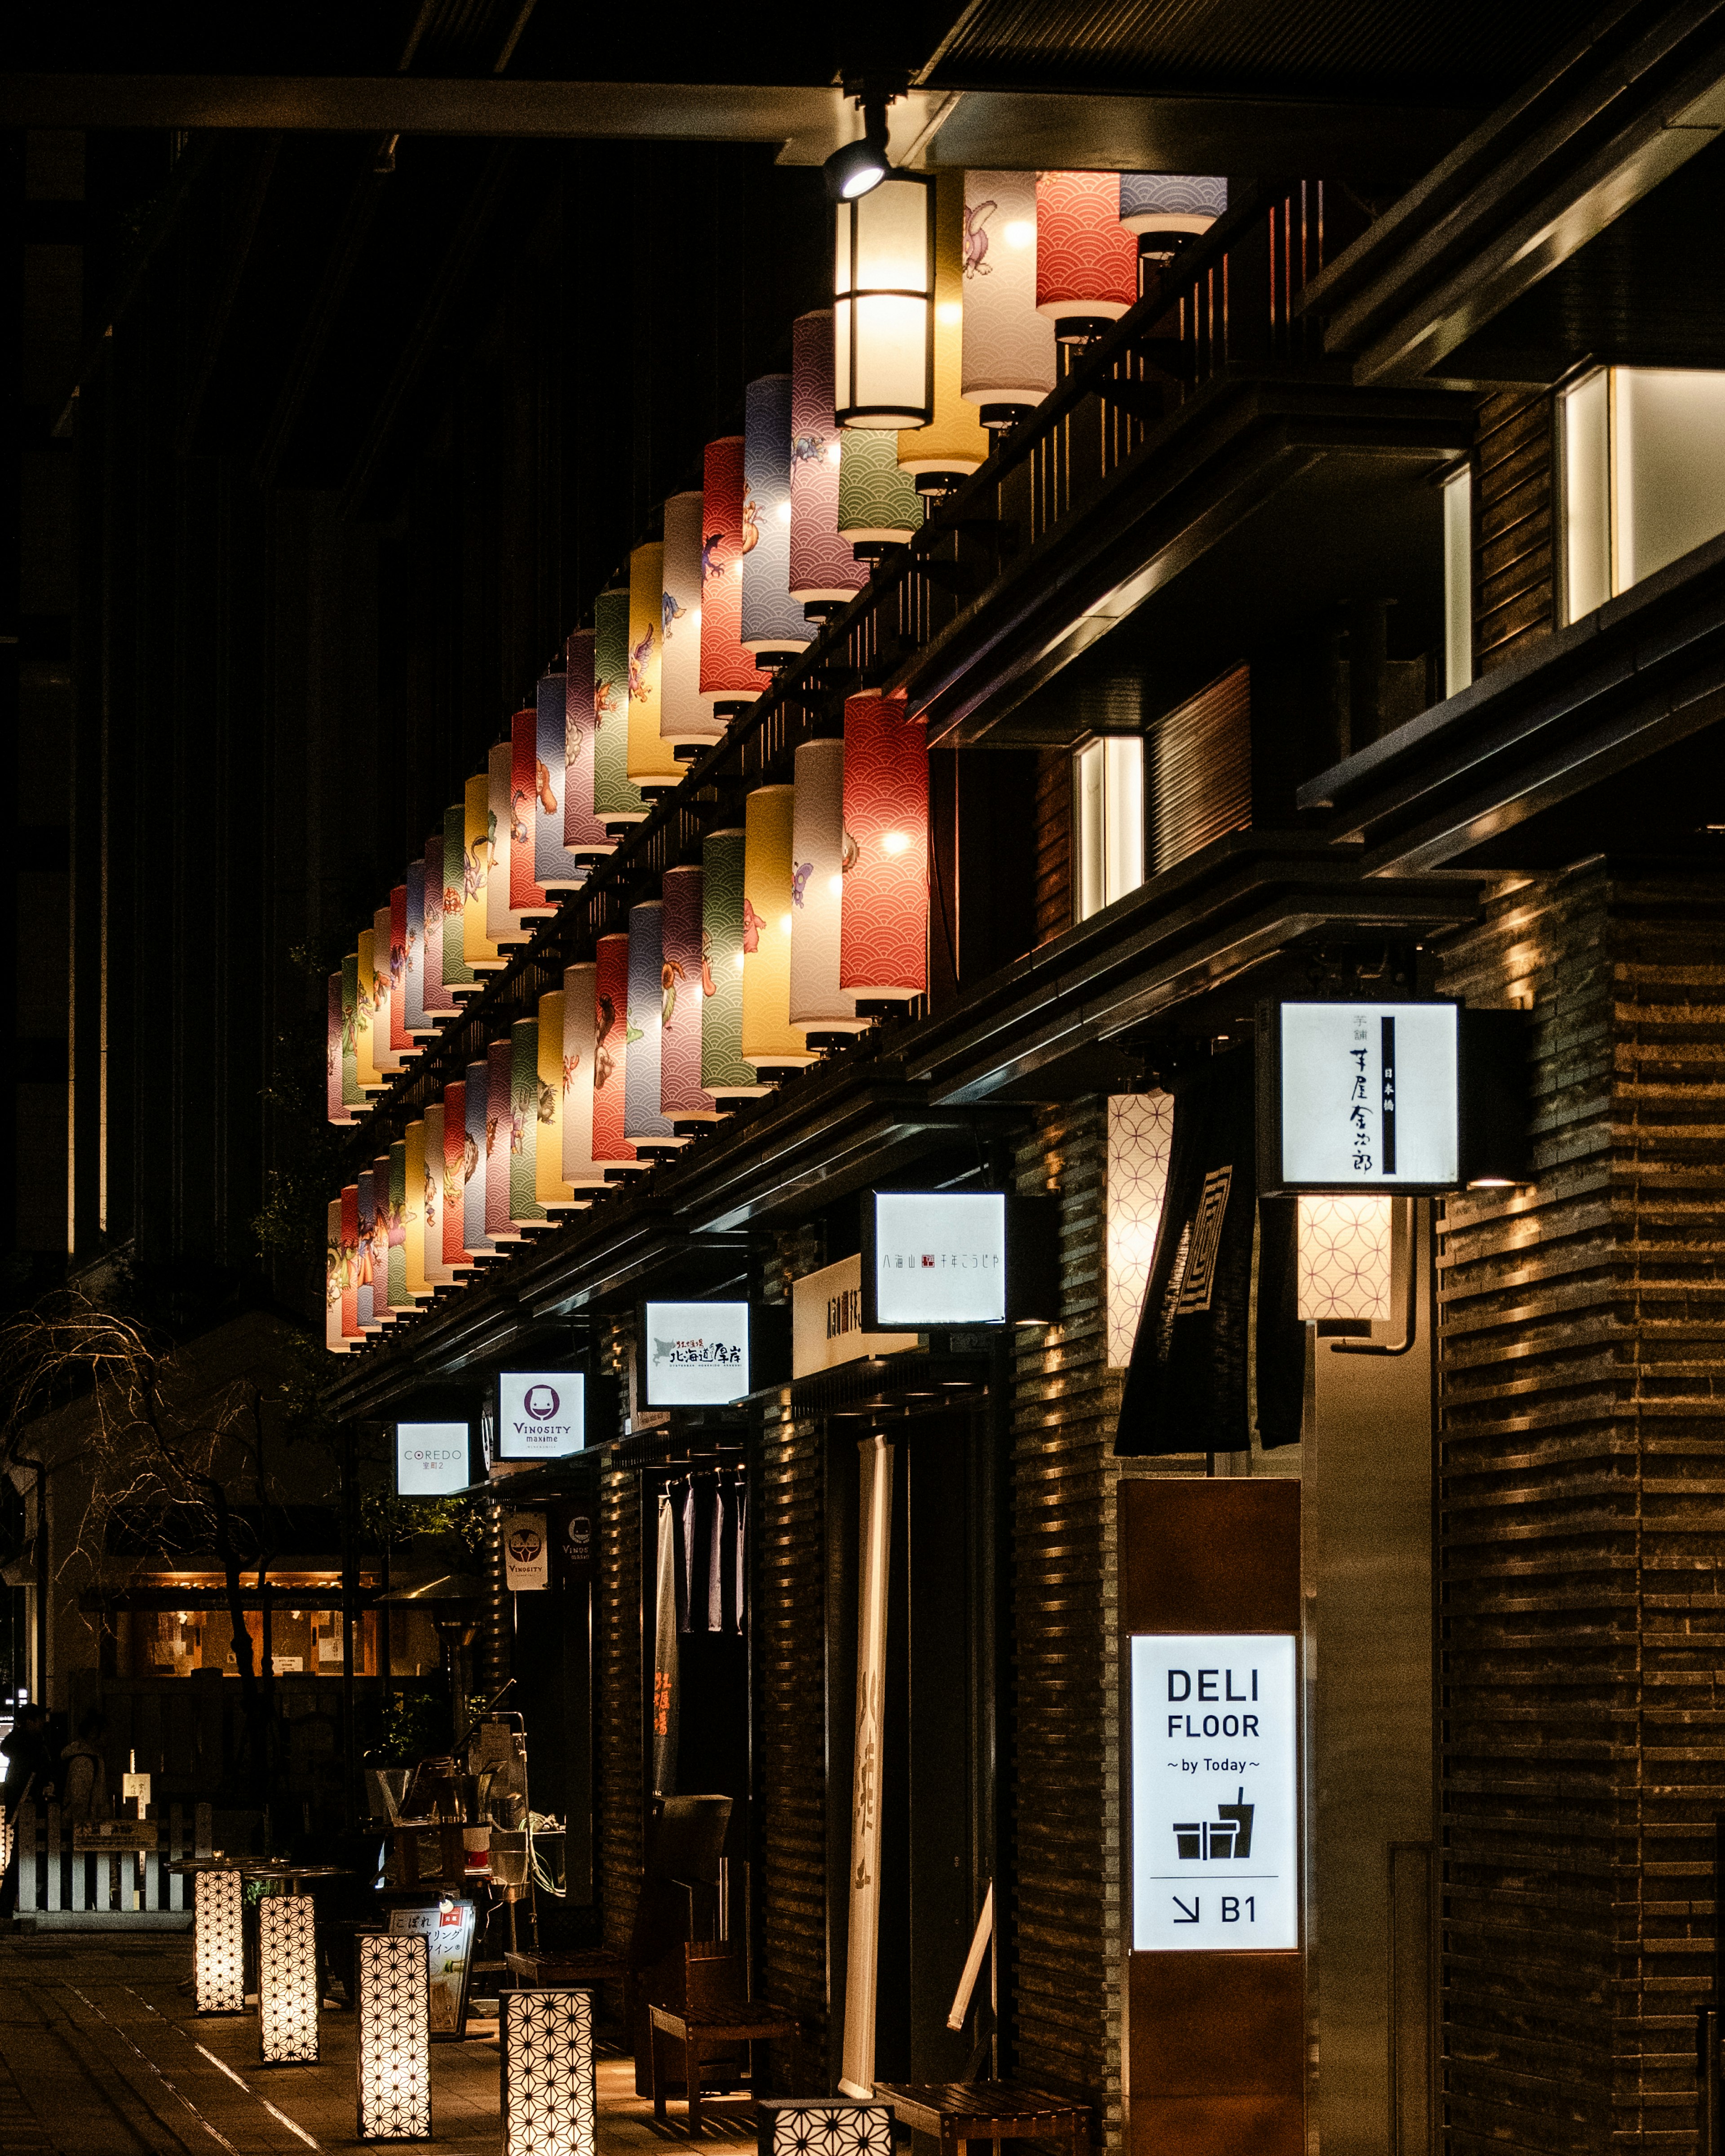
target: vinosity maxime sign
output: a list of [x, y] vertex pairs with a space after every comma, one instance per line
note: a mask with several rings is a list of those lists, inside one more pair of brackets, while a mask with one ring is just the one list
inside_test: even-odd
[[584, 1378], [580, 1373], [560, 1372], [502, 1372], [498, 1376], [498, 1457], [504, 1460], [529, 1460], [566, 1457], [584, 1450]]

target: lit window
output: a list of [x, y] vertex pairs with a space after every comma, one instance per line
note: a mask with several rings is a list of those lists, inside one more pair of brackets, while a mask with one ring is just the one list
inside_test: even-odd
[[1077, 918], [1083, 921], [1142, 885], [1144, 879], [1143, 745], [1138, 736], [1110, 736], [1091, 740], [1081, 746], [1075, 757], [1074, 779], [1076, 873], [1075, 880]]
[[1472, 488], [1471, 470], [1465, 465], [1444, 483], [1443, 491], [1445, 608], [1445, 694], [1451, 696], [1469, 685], [1472, 679]]
[[1595, 369], [1574, 382], [1559, 398], [1563, 619], [1573, 623], [1725, 531], [1725, 371], [1615, 367]]

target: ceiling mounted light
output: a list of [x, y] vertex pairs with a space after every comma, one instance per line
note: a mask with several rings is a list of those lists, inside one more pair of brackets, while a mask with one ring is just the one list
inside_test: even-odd
[[887, 136], [886, 110], [890, 99], [884, 91], [872, 88], [855, 98], [864, 116], [864, 134], [860, 140], [846, 144], [829, 156], [823, 167], [829, 197], [834, 203], [855, 201], [879, 185], [890, 170]]

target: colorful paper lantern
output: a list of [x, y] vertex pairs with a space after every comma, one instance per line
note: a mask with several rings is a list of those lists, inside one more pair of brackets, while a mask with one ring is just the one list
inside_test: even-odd
[[603, 1188], [606, 1182], [603, 1163], [595, 1157], [593, 1122], [597, 983], [597, 966], [591, 962], [566, 968], [563, 977], [562, 1095], [562, 1176], [576, 1193]]
[[662, 1010], [664, 1003], [662, 903], [647, 901], [629, 909], [628, 920], [627, 1029], [624, 1130], [628, 1139], [675, 1142], [672, 1127], [660, 1109]]
[[341, 1195], [341, 1238], [343, 1263], [341, 1279], [341, 1332], [344, 1342], [352, 1347], [364, 1337], [359, 1317], [359, 1227], [357, 1202], [357, 1183], [343, 1186]]
[[1058, 378], [1056, 341], [1052, 321], [1037, 311], [1037, 244], [1036, 175], [1032, 172], [968, 171], [964, 175], [964, 231], [961, 394], [976, 407], [984, 426], [1011, 425], [1052, 392]]
[[466, 1193], [470, 1171], [466, 1123], [466, 1086], [465, 1078], [445, 1085], [443, 1100], [443, 1254], [445, 1265], [457, 1276], [473, 1270], [473, 1260], [466, 1239]]
[[744, 865], [746, 834], [742, 829], [726, 829], [707, 834], [702, 848], [703, 988], [701, 1084], [711, 1096], [760, 1095], [769, 1090], [742, 1055], [744, 950]]
[[496, 1247], [487, 1229], [490, 1147], [488, 1142], [489, 1064], [484, 1057], [467, 1064], [464, 1075], [463, 1227], [463, 1245], [470, 1260], [490, 1255]]
[[538, 777], [538, 714], [536, 706], [518, 711], [511, 716], [508, 836], [511, 908], [523, 923], [556, 913], [557, 906], [537, 881], [538, 824], [542, 808]]
[[629, 777], [629, 667], [630, 599], [627, 588], [602, 593], [595, 603], [593, 813], [615, 838], [619, 829], [644, 819], [649, 805]]
[[833, 415], [833, 315], [829, 309], [798, 316], [793, 326], [790, 551], [788, 567], [789, 593], [809, 619], [818, 619], [853, 598], [864, 583], [850, 546], [840, 537], [838, 526], [841, 435]]
[[377, 1163], [377, 1174], [387, 1177], [387, 1210], [384, 1215], [388, 1245], [388, 1301], [391, 1311], [399, 1317], [414, 1307], [407, 1275], [407, 1213], [406, 1143], [404, 1139], [395, 1142]]
[[610, 853], [615, 845], [594, 808], [597, 710], [593, 631], [576, 631], [566, 639], [565, 655], [564, 808], [563, 840], [566, 850], [583, 860]]
[[341, 971], [341, 1096], [343, 1106], [351, 1111], [349, 1120], [357, 1120], [351, 1112], [368, 1104], [368, 1096], [361, 1082], [357, 1042], [358, 999], [358, 962], [357, 952], [344, 957]]
[[948, 167], [935, 174], [935, 302], [933, 314], [933, 406], [927, 424], [898, 434], [897, 463], [919, 482], [919, 491], [932, 491], [952, 484], [978, 470], [989, 454], [990, 443], [974, 408], [963, 396], [963, 329], [965, 300], [966, 227], [963, 172]]
[[521, 1233], [512, 1217], [511, 1163], [514, 1149], [514, 1101], [515, 1048], [511, 1037], [490, 1042], [486, 1053], [487, 1083], [485, 1126], [485, 1230], [494, 1243], [506, 1244], [521, 1240]]
[[1118, 215], [1121, 224], [1137, 236], [1141, 253], [1168, 254], [1189, 237], [1202, 234], [1227, 211], [1229, 183], [1224, 177], [1122, 172], [1118, 176]]
[[904, 696], [858, 696], [846, 699], [844, 717], [844, 821], [846, 839], [840, 939], [839, 985], [860, 998], [896, 999], [922, 994], [927, 988], [928, 762], [925, 729], [907, 718]]
[[326, 1043], [326, 1116], [331, 1123], [347, 1124], [354, 1120], [344, 1100], [343, 1066], [344, 1041], [347, 1033], [347, 1020], [344, 1006], [343, 973], [338, 970], [329, 976], [327, 985]]
[[443, 839], [440, 829], [428, 835], [421, 871], [421, 982], [420, 994], [428, 1030], [436, 1030], [443, 1018], [456, 1007], [454, 996], [444, 987], [442, 978], [442, 937], [444, 895], [442, 870]]
[[374, 1296], [374, 1260], [373, 1231], [375, 1224], [372, 1170], [368, 1168], [358, 1172], [355, 1183], [356, 1267], [356, 1320], [362, 1333], [370, 1334], [382, 1329], [387, 1306], [387, 1259], [384, 1281]]
[[408, 864], [405, 889], [406, 968], [404, 989], [404, 1024], [408, 1035], [416, 1041], [437, 1031], [437, 1021], [426, 1003], [427, 971], [426, 906], [427, 862], [423, 859]]
[[896, 435], [854, 430], [845, 431], [841, 440], [838, 516], [839, 536], [860, 561], [875, 559], [889, 546], [906, 544], [923, 523], [924, 504], [911, 475], [899, 467]]
[[260, 2062], [264, 2065], [316, 2062], [319, 2056], [319, 1997], [313, 1898], [306, 1893], [267, 1893], [259, 1905], [259, 1991]]
[[385, 1075], [377, 1069], [374, 1050], [374, 1008], [375, 976], [373, 961], [375, 928], [367, 925], [357, 936], [356, 953], [355, 1034], [356, 1067], [361, 1088], [368, 1095], [382, 1090], [388, 1083]]
[[429, 1297], [434, 1290], [426, 1271], [427, 1218], [425, 1199], [426, 1128], [423, 1118], [408, 1124], [404, 1133], [404, 1180], [403, 1241], [407, 1293], [416, 1301]]
[[704, 454], [704, 522], [701, 655], [701, 696], [718, 716], [728, 717], [755, 701], [762, 687], [760, 673], [741, 640], [745, 491], [745, 438], [738, 434], [707, 444]]
[[535, 1164], [535, 1197], [547, 1212], [568, 1207], [578, 1201], [571, 1183], [565, 1178], [562, 1165], [565, 1106], [563, 1058], [566, 992], [562, 988], [542, 994], [538, 1000], [537, 1065], [539, 1129]]
[[632, 549], [629, 557], [629, 615], [627, 670], [627, 773], [631, 783], [645, 789], [644, 798], [649, 799], [676, 785], [683, 769], [662, 730], [665, 589], [664, 543], [652, 542]]
[[807, 648], [813, 639], [800, 603], [791, 597], [789, 588], [792, 433], [792, 379], [788, 374], [769, 374], [748, 383], [745, 397], [745, 490], [742, 576], [741, 641], [762, 666], [781, 665]]
[[792, 846], [794, 787], [778, 785], [755, 788], [745, 799], [745, 818], [742, 1050], [744, 1060], [757, 1068], [806, 1064], [814, 1059], [803, 1033], [791, 1025], [789, 1016], [790, 966], [793, 917]]
[[372, 916], [372, 1053], [375, 1067], [386, 1082], [403, 1069], [404, 1062], [392, 988], [392, 947], [393, 923], [392, 906], [379, 907]]
[[536, 688], [533, 784], [534, 879], [549, 899], [574, 889], [585, 879], [587, 870], [576, 861], [565, 843], [568, 700], [567, 673], [559, 670], [542, 676]]
[[660, 734], [673, 748], [699, 748], [722, 737], [724, 727], [701, 693], [701, 629], [703, 616], [704, 495], [693, 489], [671, 495], [664, 505], [663, 649], [660, 681]]
[[490, 780], [489, 769], [468, 779], [465, 789], [463, 955], [476, 981], [482, 973], [501, 968], [506, 961], [488, 932], [489, 896], [493, 876], [506, 874], [500, 867], [490, 805]]
[[408, 1058], [418, 1053], [418, 1041], [408, 1025], [408, 971], [409, 942], [407, 887], [405, 883], [392, 891], [390, 903], [389, 984], [391, 1049], [403, 1069]]
[[424, 1933], [360, 1933], [355, 1940], [357, 2003], [357, 2132], [360, 2141], [429, 2140], [432, 2133], [429, 2050], [429, 1943]]
[[244, 2011], [244, 1960], [242, 1881], [238, 1868], [203, 1871], [194, 1874], [194, 1984], [198, 2014], [239, 2013]]
[[[447, 1088], [444, 1099], [426, 1105], [422, 1151], [422, 1259], [424, 1279], [430, 1290], [454, 1284], [456, 1278], [455, 1262], [445, 1255], [449, 1206], [445, 1194], [448, 1175], [446, 1117]], [[456, 1254], [459, 1257], [459, 1224], [457, 1220]]]
[[468, 870], [467, 865], [468, 808], [465, 798], [444, 810], [442, 858], [443, 894], [442, 982], [455, 1009], [481, 985], [477, 973], [465, 955]]
[[326, 1349], [334, 1353], [346, 1353], [348, 1344], [343, 1329], [343, 1306], [347, 1267], [347, 1257], [342, 1233], [342, 1202], [340, 1196], [326, 1204]]
[[933, 412], [934, 189], [929, 176], [896, 171], [870, 192], [835, 210], [834, 301], [834, 412], [838, 424], [847, 429], [897, 429], [925, 425]]
[[1043, 172], [1037, 176], [1037, 311], [1054, 320], [1056, 336], [1062, 341], [1086, 341], [1130, 311], [1138, 297], [1137, 247], [1135, 237], [1119, 223], [1119, 177], [1111, 172]]
[[606, 1165], [622, 1165], [636, 1160], [635, 1148], [626, 1136], [626, 1106], [629, 966], [629, 937], [625, 932], [598, 937], [596, 947], [596, 1020], [593, 1054], [593, 1149], [594, 1160]]
[[662, 982], [660, 1107], [671, 1121], [716, 1121], [717, 1112], [702, 1085], [703, 1010], [707, 999], [703, 957], [703, 869], [691, 864], [666, 870], [661, 880]]
[[856, 1017], [855, 997], [839, 987], [844, 854], [844, 743], [830, 737], [804, 742], [795, 750], [791, 891], [793, 916], [788, 1015], [793, 1024], [820, 1032], [855, 1032], [869, 1023]]
[[509, 1212], [511, 1224], [517, 1229], [547, 1224], [549, 1217], [537, 1197], [537, 1158], [542, 1126], [539, 1073], [539, 1021], [536, 1016], [514, 1021], [511, 1034], [511, 1078], [509, 1140]]
[[596, 2072], [591, 1992], [569, 1989], [516, 1989], [501, 1994], [502, 2156], [596, 2156]]
[[514, 859], [518, 846], [512, 834], [518, 827], [511, 804], [514, 767], [514, 749], [512, 738], [494, 744], [489, 754], [487, 785], [488, 822], [492, 841], [491, 867], [487, 879], [485, 917], [486, 936], [506, 958], [508, 947], [526, 941], [531, 930], [512, 903]]

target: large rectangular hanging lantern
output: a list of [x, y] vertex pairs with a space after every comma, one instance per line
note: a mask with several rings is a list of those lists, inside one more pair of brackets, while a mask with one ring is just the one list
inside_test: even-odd
[[547, 1213], [575, 1204], [577, 1197], [563, 1171], [563, 1130], [566, 1109], [564, 1084], [565, 991], [560, 988], [541, 995], [537, 1007], [537, 1080], [540, 1122], [535, 1168], [535, 1196]]
[[928, 755], [924, 726], [909, 719], [903, 696], [848, 697], [844, 713], [844, 825], [848, 842], [841, 917], [839, 986], [862, 998], [906, 998], [926, 992], [928, 912]]
[[897, 459], [901, 468], [914, 475], [921, 491], [936, 491], [977, 470], [989, 454], [990, 442], [975, 409], [962, 395], [963, 320], [965, 305], [966, 223], [963, 172], [948, 167], [935, 174], [935, 297], [933, 311], [932, 406], [927, 423], [897, 436]]
[[565, 701], [563, 844], [571, 855], [586, 861], [614, 850], [615, 844], [595, 808], [598, 704], [594, 631], [572, 632], [565, 645]]
[[543, 675], [536, 685], [535, 710], [535, 752], [533, 778], [534, 879], [550, 900], [578, 887], [588, 872], [577, 861], [565, 842], [568, 701], [567, 673], [561, 670]]
[[1036, 311], [1037, 226], [1036, 177], [1034, 172], [966, 171], [965, 188], [961, 394], [976, 407], [984, 426], [1012, 424], [1051, 393], [1058, 377], [1056, 340], [1052, 322]]
[[717, 1112], [701, 1084], [704, 1007], [707, 998], [703, 939], [703, 869], [690, 864], [667, 870], [662, 879], [661, 953], [662, 1003], [661, 1007], [660, 1105], [662, 1114], [674, 1121], [713, 1122]]
[[542, 1989], [512, 1990], [501, 1994], [502, 2156], [594, 2156], [596, 2147], [596, 2082], [592, 1996], [588, 1991]]
[[709, 833], [702, 844], [703, 988], [701, 1084], [710, 1097], [758, 1095], [768, 1090], [742, 1056], [745, 888], [744, 884], [745, 832], [737, 829]]
[[663, 1114], [660, 1103], [663, 1016], [665, 998], [662, 902], [649, 901], [629, 909], [626, 1017], [628, 1047], [624, 1077], [624, 1136], [631, 1141], [649, 1140], [660, 1143], [676, 1143], [671, 1124]]
[[791, 1024], [818, 1032], [855, 1032], [869, 1023], [857, 1017], [855, 996], [839, 987], [845, 847], [843, 781], [845, 752], [842, 740], [829, 738], [804, 742], [795, 750], [793, 830], [792, 930], [789, 1008]]
[[361, 1934], [355, 1941], [357, 1983], [357, 2129], [361, 2141], [430, 2139], [432, 2132], [429, 2051], [429, 1948], [424, 1934]]
[[697, 749], [723, 737], [724, 726], [702, 696], [701, 679], [705, 541], [704, 494], [697, 489], [668, 496], [664, 506], [663, 637], [660, 725], [662, 739], [673, 748]]
[[306, 1893], [267, 1894], [259, 1905], [259, 1990], [260, 2061], [264, 2064], [315, 2063], [319, 2057], [319, 2005], [313, 1898]]
[[464, 878], [463, 955], [475, 979], [484, 973], [501, 968], [506, 961], [488, 930], [490, 886], [500, 873], [490, 803], [491, 780], [489, 768], [469, 778], [465, 787], [463, 875]]
[[593, 721], [593, 813], [614, 839], [625, 827], [644, 819], [649, 805], [629, 776], [629, 677], [630, 594], [626, 587], [600, 593], [595, 603]]
[[242, 1881], [238, 1870], [216, 1869], [196, 1873], [194, 1888], [194, 1979], [197, 2011], [200, 2014], [239, 2013], [244, 2011], [244, 1964]]
[[935, 273], [935, 208], [932, 177], [894, 171], [870, 192], [836, 208], [834, 270], [834, 412], [840, 427], [893, 429], [927, 424], [934, 409], [933, 314]]
[[488, 939], [506, 956], [507, 947], [526, 941], [531, 932], [521, 912], [512, 904], [512, 886], [516, 846], [511, 834], [517, 827], [511, 801], [514, 769], [514, 742], [507, 738], [493, 745], [488, 757], [488, 819], [491, 840], [491, 865], [487, 877], [485, 925]]
[[594, 982], [596, 1018], [593, 1051], [593, 1148], [594, 1159], [603, 1164], [621, 1166], [635, 1161], [635, 1148], [626, 1137], [626, 1106], [629, 969], [629, 936], [620, 932], [598, 938]]
[[790, 594], [792, 377], [776, 372], [750, 382], [745, 393], [745, 495], [740, 639], [761, 667], [781, 666], [808, 647], [813, 638], [800, 603]]
[[632, 549], [629, 560], [627, 694], [627, 776], [632, 783], [644, 789], [648, 799], [675, 786], [683, 769], [662, 730], [665, 548], [662, 542], [653, 542]]
[[832, 398], [834, 331], [830, 308], [800, 315], [793, 325], [790, 506], [789, 595], [815, 619], [845, 603], [860, 589], [863, 581], [852, 550], [839, 533], [839, 496], [841, 435], [834, 417]]
[[511, 721], [511, 777], [509, 795], [508, 852], [510, 863], [510, 896], [511, 909], [523, 923], [554, 914], [557, 906], [537, 881], [538, 823], [542, 807], [538, 778], [539, 716], [536, 705], [516, 711]]
[[543, 1124], [540, 1106], [539, 1050], [539, 1022], [536, 1016], [514, 1021], [508, 1045], [511, 1057], [511, 1109], [509, 1122], [509, 1217], [514, 1228], [546, 1224], [549, 1217], [536, 1195], [538, 1144]]
[[791, 1024], [789, 1012], [791, 957], [793, 923], [792, 845], [794, 787], [768, 786], [752, 789], [745, 803], [742, 1055], [755, 1068], [805, 1065], [814, 1059], [803, 1032]]
[[744, 550], [745, 438], [738, 434], [708, 443], [704, 452], [702, 580], [700, 694], [718, 717], [726, 718], [757, 700], [762, 685], [753, 656], [742, 644], [742, 564]]

